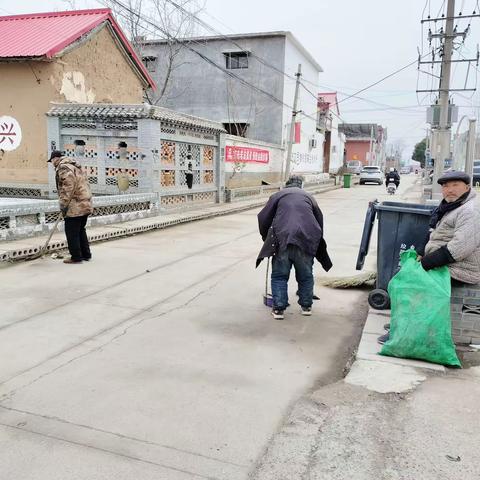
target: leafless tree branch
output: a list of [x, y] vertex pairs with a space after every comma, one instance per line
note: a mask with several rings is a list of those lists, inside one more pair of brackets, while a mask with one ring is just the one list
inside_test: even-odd
[[[115, 17], [124, 30], [141, 58], [145, 50], [145, 41], [161, 38], [165, 40], [168, 52], [161, 60], [157, 66], [161, 71], [166, 73], [162, 78], [162, 84], [158, 86], [158, 94], [154, 100], [158, 104], [168, 90], [172, 78], [172, 74], [177, 67], [177, 59], [188, 42], [188, 38], [198, 34], [198, 26], [195, 17], [205, 8], [206, 0], [175, 0], [181, 8], [178, 8], [167, 0], [121, 0], [127, 8], [123, 8], [113, 0], [100, 0], [103, 4], [111, 9]], [[62, 0], [75, 10], [75, 0]], [[158, 25], [155, 29], [151, 24]], [[150, 93], [147, 98], [154, 96]]]

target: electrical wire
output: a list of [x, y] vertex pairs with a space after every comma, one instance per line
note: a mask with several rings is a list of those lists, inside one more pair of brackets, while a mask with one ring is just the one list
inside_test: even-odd
[[[182, 6], [177, 3], [173, 0], [164, 0], [176, 8], [184, 14], [189, 16], [200, 25], [206, 29], [232, 44], [241, 50], [245, 48], [233, 40], [233, 38], [223, 34], [206, 22], [193, 13], [189, 11]], [[249, 55], [264, 65], [280, 74], [285, 76], [290, 79], [295, 81], [296, 78], [268, 62], [264, 59], [253, 52], [250, 52]]]
[[[293, 107], [282, 100], [276, 97], [272, 94], [256, 86], [232, 72], [222, 67], [205, 55], [189, 45], [192, 43], [198, 45], [203, 48], [205, 45], [195, 40], [191, 40], [187, 43], [184, 43], [184, 47], [197, 55], [207, 63], [223, 72], [226, 75], [237, 80], [243, 85], [252, 89], [268, 97], [273, 101], [293, 111]], [[144, 15], [138, 13], [128, 7], [118, 0], [110, 0], [114, 3], [139, 19], [142, 20], [156, 30], [158, 30], [164, 35], [166, 39], [178, 42], [171, 34], [157, 25], [150, 19]], [[317, 110], [312, 114], [308, 114], [301, 112], [302, 116], [311, 120], [317, 123]], [[119, 12], [117, 13], [127, 20], [129, 17], [125, 14]], [[146, 32], [152, 34], [152, 30], [145, 29]]]
[[[228, 41], [240, 49], [243, 49], [244, 47], [240, 45], [231, 38], [223, 34], [191, 12], [190, 12], [180, 5], [173, 0], [165, 0], [174, 6], [178, 9], [183, 13], [190, 16], [202, 26], [212, 32], [218, 35], [225, 40]], [[250, 56], [257, 59], [261, 63], [279, 73], [294, 81], [296, 80], [295, 78], [284, 71], [279, 69], [252, 52]], [[318, 96], [313, 94], [309, 90], [309, 92], [314, 98], [318, 100]], [[303, 88], [304, 88], [308, 91], [303, 82], [307, 81], [304, 79], [302, 83]], [[320, 85], [316, 85], [311, 82], [307, 82], [313, 84], [317, 88], [322, 86]], [[356, 97], [356, 94], [352, 95], [352, 96]], [[426, 2], [425, 7], [426, 9], [427, 4]], [[425, 1], [429, 3], [429, 0]], [[344, 93], [337, 90], [340, 93]], [[341, 100], [344, 101], [345, 99]]]
[[[357, 98], [359, 93], [361, 93], [382, 82], [396, 75], [406, 69], [417, 63], [418, 58], [404, 66], [385, 76], [373, 83], [359, 90], [352, 94], [350, 94], [345, 98], [337, 102], [337, 105], [346, 101], [353, 97]], [[378, 104], [379, 102], [368, 100], [369, 102]], [[431, 54], [429, 52], [422, 57], [419, 58], [423, 58], [426, 56]], [[392, 109], [395, 109], [399, 107], [388, 106]]]
[[[191, 47], [187, 43], [186, 48], [190, 50], [212, 66], [220, 70], [226, 75], [235, 79], [245, 86], [250, 88], [268, 97], [275, 102], [287, 108], [292, 109], [292, 107], [270, 93], [254, 85], [230, 71], [226, 70], [211, 59], [197, 50]], [[396, 70], [390, 74], [352, 94], [347, 94], [346, 97], [337, 102], [336, 106], [353, 98], [384, 106], [386, 105], [360, 97], [357, 95], [363, 92], [390, 78], [408, 68], [416, 63], [418, 59]], [[243, 50], [241, 46], [231, 38], [220, 33], [213, 27], [172, 0], [165, 0], [167, 1], [185, 14], [191, 16], [201, 25], [205, 28], [216, 33], [221, 37]], [[167, 39], [179, 42], [174, 38], [166, 31], [157, 25], [145, 16], [134, 11], [118, 0], [110, 0], [118, 6], [122, 8], [162, 33]], [[292, 76], [270, 64], [260, 57], [254, 54], [251, 55], [259, 61], [259, 62], [292, 80], [295, 80]], [[303, 88], [318, 101], [318, 96], [309, 90], [304, 84], [305, 81], [312, 84], [314, 83], [305, 79], [300, 83]], [[317, 121], [316, 117], [300, 112], [305, 117]], [[387, 106], [385, 110], [390, 109], [397, 109], [401, 111], [402, 107]], [[188, 42], [204, 47], [204, 45], [194, 40]], [[338, 117], [343, 122], [344, 120], [332, 110], [332, 113]], [[441, 10], [445, 4], [445, 0], [442, 5]], [[320, 85], [314, 85], [318, 88]], [[124, 14], [124, 18], [128, 18]], [[313, 114], [317, 115], [317, 111]]]
[[[236, 79], [241, 83], [267, 96], [278, 103], [286, 107], [293, 108], [287, 104], [282, 101], [284, 100], [279, 99], [272, 94], [250, 83], [241, 77], [219, 65], [207, 56], [190, 46], [191, 43], [203, 47], [203, 45], [197, 41], [192, 40], [187, 43], [184, 43], [184, 47], [197, 55], [212, 66], [220, 70], [228, 76]], [[138, 13], [128, 7], [118, 0], [110, 0], [115, 4], [149, 25], [156, 30], [160, 31], [165, 37], [167, 39], [178, 43], [178, 40], [174, 38], [171, 34], [157, 25], [144, 15]], [[118, 13], [126, 19], [128, 19], [128, 17], [120, 12]], [[147, 29], [145, 29], [149, 33], [153, 33]], [[104, 3], [101, 0], [100, 3]]]
[[[420, 41], [421, 47], [421, 54], [425, 53], [424, 52], [423, 50], [424, 36], [424, 25], [422, 21], [421, 23], [421, 43]], [[424, 19], [424, 16], [427, 6], [428, 5], [430, 0], [426, 0], [424, 8], [421, 16], [422, 20]]]
[[404, 66], [387, 75], [383, 77], [377, 81], [369, 85], [342, 99], [338, 102], [338, 104], [342, 103], [355, 96], [369, 89], [374, 86], [375, 86], [392, 77], [405, 70], [413, 65], [417, 63], [418, 59], [415, 59], [415, 60]]
[[444, 13], [442, 15], [443, 18], [445, 15], [445, 11], [444, 6], [445, 8], [445, 1], [447, 0], [443, 0], [443, 1], [439, 10], [437, 14], [437, 18], [440, 17], [440, 14], [443, 9]]

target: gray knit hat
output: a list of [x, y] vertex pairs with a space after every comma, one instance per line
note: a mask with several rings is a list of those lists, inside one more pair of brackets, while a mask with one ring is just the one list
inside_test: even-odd
[[290, 176], [286, 183], [285, 187], [295, 187], [302, 188], [304, 179], [303, 178], [302, 176], [297, 175], [294, 175]]

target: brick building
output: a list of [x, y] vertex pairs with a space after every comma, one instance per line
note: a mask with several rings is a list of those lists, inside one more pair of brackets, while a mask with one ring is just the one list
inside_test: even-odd
[[386, 129], [380, 125], [367, 123], [363, 124], [356, 124], [344, 123], [339, 125], [339, 131], [345, 134], [346, 139], [345, 144], [345, 161], [359, 161], [364, 165], [377, 165], [383, 168], [385, 164], [385, 148], [387, 136]]
[[83, 104], [101, 103], [138, 104], [143, 102], [145, 89], [155, 88], [155, 83], [108, 9], [30, 14], [0, 17], [0, 74], [2, 89], [0, 101], [0, 195], [13, 195], [42, 196], [48, 191], [47, 146], [47, 127], [46, 114], [49, 110], [51, 102], [69, 102]]

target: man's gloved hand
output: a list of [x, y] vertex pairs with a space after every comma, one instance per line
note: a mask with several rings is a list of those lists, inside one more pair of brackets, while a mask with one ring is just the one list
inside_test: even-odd
[[455, 260], [452, 256], [448, 250], [447, 246], [443, 246], [435, 251], [429, 254], [422, 257], [420, 261], [423, 268], [427, 271], [431, 269], [439, 267], [450, 264], [455, 262]]
[[63, 217], [65, 218], [67, 216], [68, 208], [62, 208], [60, 209]]

